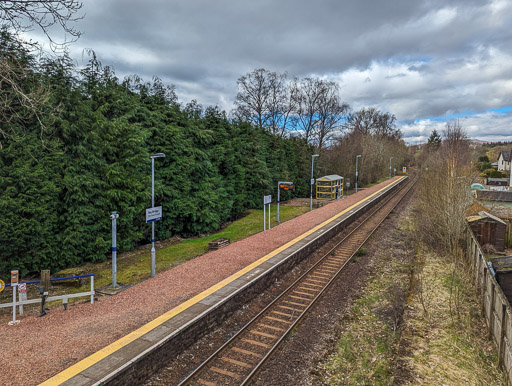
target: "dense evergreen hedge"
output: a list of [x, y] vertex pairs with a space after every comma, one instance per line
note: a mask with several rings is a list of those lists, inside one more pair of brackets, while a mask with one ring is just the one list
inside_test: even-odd
[[[230, 122], [222, 111], [212, 106], [203, 111], [195, 102], [181, 108], [173, 92], [156, 79], [146, 84], [135, 76], [120, 82], [109, 67], [102, 67], [94, 56], [85, 69], [78, 71], [66, 57], [37, 64], [27, 51], [16, 50], [16, 64], [23, 63], [25, 72], [23, 84], [28, 92], [36, 86], [47, 86], [49, 99], [35, 113], [13, 114], [0, 122], [0, 275], [4, 280], [11, 269], [19, 269], [23, 275], [45, 269], [55, 270], [89, 261], [103, 261], [109, 252], [111, 232], [110, 211], [117, 210], [120, 215], [118, 222], [118, 245], [122, 252], [149, 241], [150, 228], [145, 222], [145, 210], [151, 203], [151, 163], [149, 154], [163, 151], [167, 157], [155, 161], [156, 205], [163, 205], [164, 218], [156, 227], [158, 240], [175, 234], [192, 235], [216, 231], [222, 223], [238, 217], [249, 208], [262, 207], [262, 195], [272, 193], [275, 198], [277, 180], [293, 180], [297, 185], [296, 195], [307, 195], [311, 150], [303, 140], [277, 137], [248, 124]], [[15, 92], [2, 84], [2, 93]], [[11, 38], [4, 34], [2, 40]]]

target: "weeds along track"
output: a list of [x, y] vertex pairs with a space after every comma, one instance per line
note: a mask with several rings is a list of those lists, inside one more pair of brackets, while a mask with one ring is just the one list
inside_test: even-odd
[[199, 384], [203, 385], [232, 384], [244, 385], [249, 383], [288, 334], [292, 331], [329, 286], [337, 277], [346, 265], [389, 214], [407, 194], [417, 181], [409, 181], [404, 187], [374, 207], [359, 220], [357, 226], [331, 249], [315, 264], [271, 303], [267, 306], [237, 333], [188, 376], [180, 385]]

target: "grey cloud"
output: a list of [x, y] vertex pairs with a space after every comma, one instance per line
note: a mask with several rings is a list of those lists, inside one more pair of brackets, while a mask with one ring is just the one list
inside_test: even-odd
[[261, 0], [257, 1], [223, 0], [166, 1], [88, 0], [85, 4], [86, 17], [78, 25], [85, 35], [73, 45], [73, 52], [79, 52], [85, 47], [94, 49], [104, 64], [112, 64], [120, 76], [136, 73], [147, 79], [155, 75], [175, 85], [181, 101], [186, 102], [193, 98], [204, 104], [217, 104], [228, 110], [236, 92], [236, 78], [259, 67], [300, 76], [327, 76], [339, 81], [346, 101], [354, 107], [375, 106], [394, 113], [403, 121], [445, 115], [469, 110], [480, 112], [490, 108], [512, 105], [511, 66], [502, 62], [512, 58], [512, 7], [508, 2], [472, 0], [431, 0], [419, 2], [404, 0], [385, 2], [370, 0], [321, 0], [316, 2], [292, 0]]

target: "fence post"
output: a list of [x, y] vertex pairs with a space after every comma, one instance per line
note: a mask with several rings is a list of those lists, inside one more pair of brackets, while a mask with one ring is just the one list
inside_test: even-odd
[[[485, 266], [483, 269], [483, 278], [479, 280], [479, 284], [481, 285], [481, 290], [482, 294], [481, 298], [482, 310], [482, 314], [486, 320], [487, 323], [487, 316], [485, 307], [486, 297], [487, 286], [486, 279], [486, 275], [487, 269]], [[479, 273], [480, 271], [480, 266], [479, 268]]]
[[13, 318], [11, 322], [9, 322], [10, 325], [14, 325], [18, 323], [18, 322], [16, 319], [16, 310], [17, 304], [16, 306], [17, 294], [17, 286], [16, 284], [12, 284], [13, 296], [13, 308], [12, 312]]
[[[489, 319], [489, 336], [493, 341], [494, 339], [494, 335], [493, 337], [494, 329], [494, 312], [495, 292], [495, 287], [494, 283], [491, 283], [490, 306]], [[490, 276], [490, 272], [489, 275], [487, 276]]]
[[93, 275], [91, 276], [90, 277], [90, 281], [92, 295], [91, 293], [91, 304], [95, 303], [94, 302], [94, 275]]
[[508, 314], [506, 311], [506, 305], [502, 303], [501, 331], [500, 334], [499, 348], [498, 357], [499, 366], [503, 366], [504, 362], [505, 348], [504, 349], [505, 344], [506, 326], [508, 322]]

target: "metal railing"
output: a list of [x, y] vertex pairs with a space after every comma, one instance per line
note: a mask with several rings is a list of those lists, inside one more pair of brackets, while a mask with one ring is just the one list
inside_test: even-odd
[[[77, 293], [67, 294], [55, 296], [50, 296], [46, 297], [45, 301], [48, 302], [61, 300], [64, 306], [67, 307], [69, 299], [87, 296], [90, 296], [90, 301], [92, 305], [94, 302], [94, 297], [95, 293], [94, 288], [94, 274], [88, 274], [84, 275], [79, 275], [70, 277], [56, 278], [50, 279], [50, 282], [78, 279], [89, 277], [90, 279], [90, 291]], [[18, 295], [15, 288], [12, 290], [16, 292], [13, 295], [13, 302], [0, 304], [0, 308], [4, 308], [13, 307], [13, 316], [15, 312], [15, 308], [19, 306], [19, 311], [20, 315], [23, 315], [23, 305], [42, 303], [43, 299], [41, 298], [22, 300], [17, 299]], [[15, 286], [16, 288], [19, 284], [38, 284], [42, 281], [36, 281], [20, 282]], [[12, 284], [6, 284], [5, 287], [12, 287]]]

